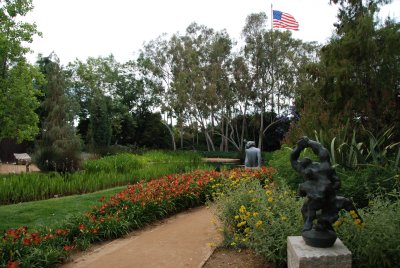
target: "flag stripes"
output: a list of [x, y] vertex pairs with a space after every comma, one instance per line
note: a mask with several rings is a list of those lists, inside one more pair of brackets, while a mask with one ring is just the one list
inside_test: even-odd
[[283, 28], [291, 30], [299, 30], [299, 24], [293, 16], [287, 13], [276, 10], [273, 10], [273, 28]]

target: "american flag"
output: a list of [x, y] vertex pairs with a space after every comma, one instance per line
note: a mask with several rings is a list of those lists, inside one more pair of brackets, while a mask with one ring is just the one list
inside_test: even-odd
[[299, 30], [299, 24], [293, 16], [287, 13], [276, 10], [273, 10], [273, 28], [283, 28], [291, 30]]

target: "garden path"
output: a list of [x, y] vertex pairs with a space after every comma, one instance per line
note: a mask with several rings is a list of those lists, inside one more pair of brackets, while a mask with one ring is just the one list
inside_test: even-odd
[[95, 268], [123, 268], [127, 267], [154, 268], [162, 267], [165, 268], [172, 267], [170, 268], [188, 267], [192, 268], [202, 267], [213, 252], [215, 246], [219, 244], [222, 238], [220, 232], [218, 232], [215, 218], [211, 210], [203, 206], [180, 213], [162, 221], [156, 224], [132, 233], [124, 238], [113, 241], [92, 247], [86, 252], [80, 253], [72, 257], [70, 262], [61, 266], [63, 268]]

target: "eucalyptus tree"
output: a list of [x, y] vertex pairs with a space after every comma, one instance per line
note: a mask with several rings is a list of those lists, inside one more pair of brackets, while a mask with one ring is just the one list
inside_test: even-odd
[[[248, 65], [249, 72], [252, 80], [252, 91], [256, 93], [254, 112], [260, 114], [258, 137], [258, 145], [261, 149], [264, 136], [270, 127], [279, 122], [282, 114], [287, 108], [291, 101], [297, 88], [303, 64], [312, 61], [312, 57], [317, 48], [316, 44], [308, 44], [298, 40], [294, 39], [289, 31], [266, 30], [266, 17], [265, 13], [250, 14], [247, 18], [243, 33], [245, 40], [244, 56]], [[278, 117], [274, 116], [270, 117], [270, 121], [266, 126], [264, 115], [269, 110], [270, 115], [277, 113]]]
[[242, 151], [245, 138], [248, 137], [247, 124], [248, 111], [251, 110], [251, 104], [255, 102], [256, 93], [253, 86], [253, 81], [244, 57], [240, 55], [235, 55], [232, 63], [230, 89], [233, 95], [233, 102], [234, 102], [231, 119], [229, 123], [229, 128], [230, 132], [225, 136], [229, 141], [238, 151]]
[[[232, 42], [228, 34], [224, 31], [217, 32], [203, 25], [193, 23], [187, 27], [185, 36], [175, 36], [172, 40], [173, 64], [172, 71], [174, 75], [173, 88], [180, 103], [190, 102], [190, 105], [186, 105], [187, 114], [197, 122], [205, 136], [207, 144], [208, 150], [215, 150], [214, 139], [215, 129], [217, 125], [221, 125], [226, 120], [227, 110], [229, 110], [229, 81], [228, 70], [230, 63], [230, 54]], [[227, 143], [223, 141], [222, 146]]]
[[172, 57], [171, 53], [170, 42], [165, 34], [164, 34], [145, 44], [144, 48], [141, 52], [138, 60], [142, 69], [141, 73], [146, 80], [152, 82], [153, 88], [157, 94], [154, 94], [159, 97], [158, 101], [162, 113], [166, 113], [171, 120], [168, 124], [168, 118], [162, 122], [170, 133], [173, 150], [176, 150], [175, 134], [172, 125], [172, 118], [177, 117], [179, 122], [181, 122], [182, 110], [180, 103], [174, 102], [174, 95], [171, 86], [173, 78], [172, 70]]
[[24, 22], [20, 19], [33, 9], [32, 1], [28, 0], [10, 0], [8, 1], [0, 1], [0, 127], [0, 140], [4, 138], [10, 138], [15, 139], [19, 142], [34, 139], [39, 131], [38, 125], [39, 119], [35, 111], [40, 104], [36, 96], [40, 95], [39, 86], [44, 82], [43, 77], [37, 68], [27, 63], [24, 55], [30, 51], [26, 45], [32, 42], [33, 36], [40, 35], [35, 24]]

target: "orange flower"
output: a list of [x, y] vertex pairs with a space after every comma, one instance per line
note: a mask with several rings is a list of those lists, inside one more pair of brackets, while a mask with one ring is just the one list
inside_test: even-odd
[[64, 248], [65, 251], [70, 251], [74, 249], [76, 247], [73, 245], [65, 245]]
[[24, 238], [22, 242], [24, 244], [22, 245], [29, 246], [30, 246], [32, 241], [30, 239], [26, 238]]
[[18, 268], [19, 266], [18, 262], [14, 261], [9, 261], [7, 264], [7, 268]]

